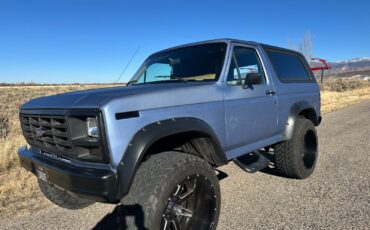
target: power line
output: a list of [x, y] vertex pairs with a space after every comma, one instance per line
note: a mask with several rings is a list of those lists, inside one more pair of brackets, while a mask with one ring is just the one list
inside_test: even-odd
[[128, 67], [139, 50], [140, 49], [139, 45], [135, 51], [126, 65], [123, 69], [115, 83], [118, 83], [121, 78]]

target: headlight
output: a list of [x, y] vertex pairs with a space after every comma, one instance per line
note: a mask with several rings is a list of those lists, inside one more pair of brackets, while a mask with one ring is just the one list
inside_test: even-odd
[[107, 145], [105, 137], [102, 114], [98, 111], [80, 110], [70, 110], [68, 116], [69, 129], [73, 152], [78, 160], [100, 163], [109, 163], [109, 157], [107, 149]]
[[93, 137], [99, 137], [98, 123], [96, 118], [94, 117], [88, 117], [87, 119], [86, 117], [87, 131], [88, 136]]

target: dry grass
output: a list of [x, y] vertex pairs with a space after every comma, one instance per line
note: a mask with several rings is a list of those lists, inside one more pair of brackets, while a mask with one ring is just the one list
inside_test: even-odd
[[322, 92], [321, 95], [321, 106], [322, 104], [321, 110], [323, 114], [343, 108], [344, 108], [359, 102], [361, 100], [370, 98], [370, 81], [356, 79], [350, 78], [340, 78], [338, 79], [330, 79], [325, 81], [323, 85], [321, 85]]
[[[6, 217], [12, 215], [24, 215], [31, 211], [43, 208], [52, 205], [42, 195], [38, 190], [36, 178], [31, 174], [20, 168], [17, 153], [17, 149], [26, 143], [21, 133], [18, 117], [18, 109], [20, 105], [32, 98], [64, 92], [92, 88], [103, 87], [100, 85], [64, 85], [62, 86], [13, 86], [7, 87], [0, 86], [0, 117], [8, 118], [10, 131], [6, 138], [0, 138], [0, 217]], [[323, 91], [321, 95], [322, 103], [322, 112], [325, 113], [339, 109], [355, 103], [366, 98], [370, 98], [370, 86], [357, 83], [361, 88], [351, 90], [347, 87], [331, 87], [332, 84], [338, 85], [339, 83], [333, 82], [326, 82], [323, 87]], [[339, 92], [329, 91], [335, 89], [342, 89], [344, 88], [349, 91]], [[348, 84], [342, 82], [340, 84]]]
[[351, 78], [341, 78], [337, 79], [329, 79], [325, 81], [324, 82], [322, 86], [321, 84], [321, 89], [324, 91], [330, 91], [343, 92], [356, 89], [370, 87], [370, 81], [364, 80], [355, 79]]
[[357, 103], [362, 100], [366, 99], [370, 99], [370, 85], [369, 87], [361, 88], [347, 91], [343, 92], [329, 91], [322, 91], [321, 96], [321, 111], [323, 114], [338, 110], [349, 106]]

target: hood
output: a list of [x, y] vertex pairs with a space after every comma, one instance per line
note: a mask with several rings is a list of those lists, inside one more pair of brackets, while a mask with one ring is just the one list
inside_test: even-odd
[[121, 98], [131, 98], [140, 95], [141, 97], [148, 94], [151, 95], [158, 93], [163, 94], [169, 93], [172, 91], [185, 88], [192, 87], [200, 84], [198, 83], [163, 83], [161, 84], [154, 84], [127, 86], [122, 86], [118, 87], [94, 89], [65, 93], [37, 98], [31, 100], [21, 106], [21, 109], [59, 109], [82, 108], [97, 109], [113, 100]]

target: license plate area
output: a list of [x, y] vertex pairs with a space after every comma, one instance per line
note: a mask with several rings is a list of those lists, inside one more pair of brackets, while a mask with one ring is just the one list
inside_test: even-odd
[[46, 182], [48, 181], [48, 177], [45, 169], [41, 167], [37, 167], [35, 171], [36, 173], [36, 175], [38, 178], [39, 179]]

